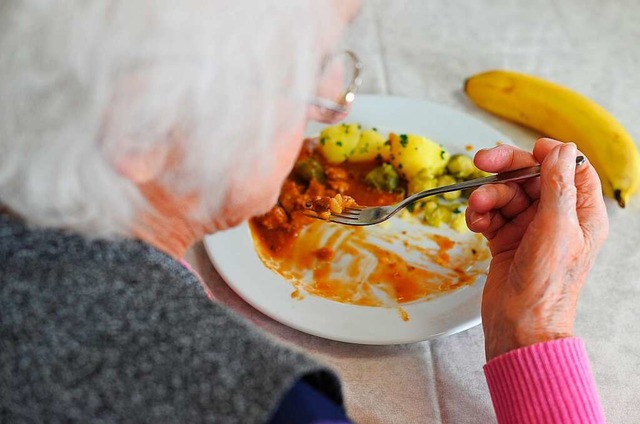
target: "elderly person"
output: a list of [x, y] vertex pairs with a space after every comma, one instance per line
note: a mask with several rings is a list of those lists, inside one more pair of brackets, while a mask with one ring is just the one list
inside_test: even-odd
[[[320, 71], [323, 58], [330, 57], [357, 5], [350, 1], [320, 2], [305, 0], [141, 2], [127, 1], [9, 1], [0, 3], [0, 413], [0, 422], [64, 421], [143, 422], [347, 422], [337, 375], [300, 352], [281, 346], [207, 296], [199, 280], [181, 261], [186, 249], [207, 234], [233, 225], [271, 208], [301, 146], [304, 127], [309, 117], [337, 120], [345, 109], [309, 99], [341, 89], [335, 77]], [[583, 345], [571, 335], [578, 294], [608, 229], [598, 178], [590, 164], [575, 169], [576, 146], [542, 139], [531, 154], [506, 146], [478, 153], [476, 164], [492, 173], [542, 162], [542, 178], [531, 182], [479, 188], [469, 199], [468, 227], [488, 237], [493, 257], [483, 300], [488, 382], [500, 422], [599, 421], [602, 415]]]

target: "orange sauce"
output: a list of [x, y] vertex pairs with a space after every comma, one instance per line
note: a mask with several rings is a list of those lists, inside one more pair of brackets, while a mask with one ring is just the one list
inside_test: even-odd
[[[401, 306], [418, 301], [427, 300], [474, 283], [479, 276], [485, 273], [489, 252], [482, 237], [470, 234], [455, 241], [445, 236], [432, 233], [432, 229], [424, 227], [414, 231], [386, 231], [381, 227], [348, 227], [308, 218], [300, 213], [301, 206], [313, 195], [332, 196], [339, 192], [351, 196], [361, 205], [379, 205], [395, 203], [402, 198], [402, 194], [381, 192], [364, 184], [364, 175], [377, 166], [377, 162], [353, 164], [343, 164], [333, 173], [343, 175], [338, 181], [328, 181], [322, 185], [314, 181], [310, 184], [297, 183], [293, 176], [289, 176], [282, 189], [279, 205], [266, 215], [250, 220], [250, 227], [258, 254], [266, 266], [282, 276], [293, 284], [292, 298], [301, 299], [305, 293], [344, 303], [366, 306], [398, 307], [401, 319], [408, 320], [409, 316]], [[299, 158], [313, 157], [327, 168], [332, 168], [313, 152], [313, 146], [306, 146]]]

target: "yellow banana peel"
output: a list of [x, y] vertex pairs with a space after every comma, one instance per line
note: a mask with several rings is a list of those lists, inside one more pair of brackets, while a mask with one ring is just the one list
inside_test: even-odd
[[480, 107], [497, 115], [536, 130], [545, 135], [566, 142], [573, 141], [589, 159], [598, 173], [602, 183], [604, 194], [615, 199], [621, 207], [625, 206], [630, 198], [640, 187], [640, 154], [635, 143], [628, 133], [614, 117], [601, 106], [581, 94], [562, 86], [534, 76], [503, 70], [494, 70], [472, 76], [465, 81], [464, 90], [467, 96]]

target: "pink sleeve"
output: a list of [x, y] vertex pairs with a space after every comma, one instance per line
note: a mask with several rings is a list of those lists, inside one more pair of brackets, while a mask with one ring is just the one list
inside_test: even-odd
[[605, 419], [583, 342], [577, 338], [566, 338], [537, 344], [508, 352], [489, 361], [484, 368], [485, 374], [499, 424], [512, 423], [604, 423]]

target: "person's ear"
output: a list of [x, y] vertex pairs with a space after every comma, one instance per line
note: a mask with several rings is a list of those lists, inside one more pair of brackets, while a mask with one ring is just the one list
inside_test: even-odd
[[154, 180], [158, 177], [165, 167], [167, 162], [169, 146], [161, 145], [140, 153], [132, 153], [120, 158], [116, 162], [116, 171], [138, 185], [147, 183]]

